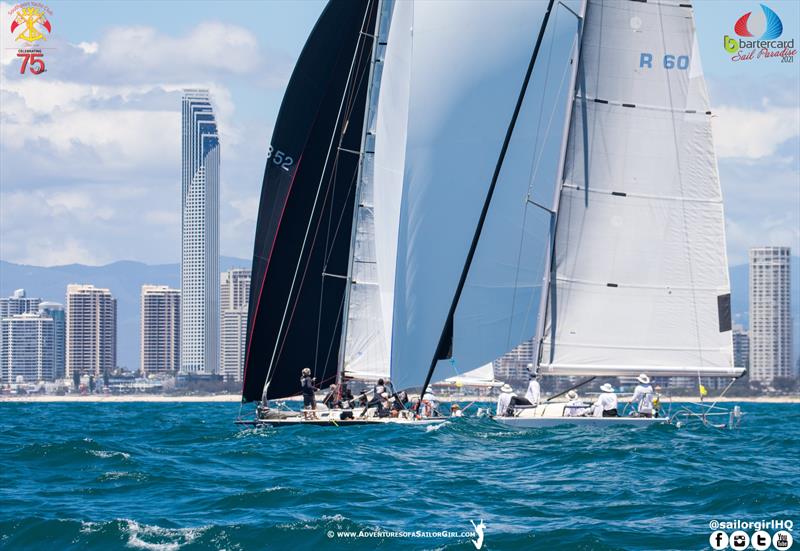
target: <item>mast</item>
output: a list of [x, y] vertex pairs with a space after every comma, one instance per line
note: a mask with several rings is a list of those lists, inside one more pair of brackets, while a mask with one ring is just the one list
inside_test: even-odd
[[453, 323], [455, 311], [459, 302], [480, 237], [506, 153], [519, 115], [534, 66], [540, 50], [544, 35], [553, 6], [555, 0], [549, 0], [521, 88], [500, 152], [495, 168], [472, 240], [441, 334], [420, 394], [422, 397], [429, 385], [438, 360], [452, 356]]
[[582, 0], [578, 14], [565, 6], [578, 20], [577, 39], [574, 55], [572, 59], [572, 71], [569, 89], [570, 93], [565, 113], [558, 167], [556, 182], [550, 215], [551, 219], [549, 252], [546, 258], [537, 324], [535, 341], [537, 345], [537, 350], [534, 369], [538, 373], [539, 365], [541, 361], [544, 332], [546, 321], [548, 299], [554, 274], [554, 262], [556, 242], [556, 232], [559, 204], [563, 186], [563, 175], [574, 101], [577, 91], [577, 74], [581, 59], [581, 50], [584, 19], [586, 11], [587, 0]]
[[359, 215], [361, 207], [361, 195], [364, 173], [364, 159], [366, 155], [374, 155], [374, 151], [367, 151], [367, 137], [369, 133], [370, 116], [374, 109], [372, 98], [374, 83], [375, 64], [377, 63], [378, 39], [382, 34], [382, 15], [385, 8], [389, 13], [389, 19], [391, 16], [392, 0], [377, 0], [376, 23], [374, 33], [371, 37], [373, 41], [366, 95], [367, 99], [362, 129], [361, 147], [359, 153], [359, 163], [357, 175], [350, 243], [350, 252], [346, 280], [344, 300], [342, 312], [342, 326], [338, 356], [336, 377], [337, 391], [341, 388], [344, 376], [344, 370], [351, 292], [351, 288], [354, 283], [353, 278], [353, 266], [355, 257]]

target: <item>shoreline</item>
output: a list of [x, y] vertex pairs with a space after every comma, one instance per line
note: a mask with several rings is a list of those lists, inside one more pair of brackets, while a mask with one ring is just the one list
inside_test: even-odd
[[[0, 396], [0, 403], [24, 402], [31, 403], [241, 403], [241, 397], [237, 394], [197, 395], [174, 396], [163, 395], [132, 394], [134, 395], [27, 395], [23, 396], [9, 395]], [[800, 395], [791, 396], [769, 396], [735, 397], [726, 396], [721, 398], [707, 397], [703, 403], [730, 403], [734, 402], [745, 403], [800, 403]], [[465, 395], [453, 397], [440, 397], [439, 402], [494, 402], [495, 398]], [[700, 398], [691, 396], [663, 396], [662, 402], [666, 404], [670, 402], [698, 402]], [[628, 401], [621, 398], [621, 402]]]

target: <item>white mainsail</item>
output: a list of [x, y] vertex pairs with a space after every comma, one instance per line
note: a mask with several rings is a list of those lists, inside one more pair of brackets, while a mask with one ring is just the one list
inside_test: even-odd
[[402, 198], [398, 239], [392, 334], [392, 374], [396, 389], [420, 386], [425, 381], [445, 323], [487, 192], [542, 22], [546, 4], [537, 2], [498, 3], [489, 1], [463, 2], [419, 2], [411, 8], [410, 82]]
[[722, 199], [711, 132], [710, 108], [696, 44], [691, 6], [657, 1], [589, 0], [583, 36], [578, 90], [573, 108], [556, 229], [554, 270], [551, 274], [540, 364], [542, 373], [565, 375], [621, 375], [646, 371], [652, 375], [739, 375], [743, 370], [733, 368], [730, 304]]

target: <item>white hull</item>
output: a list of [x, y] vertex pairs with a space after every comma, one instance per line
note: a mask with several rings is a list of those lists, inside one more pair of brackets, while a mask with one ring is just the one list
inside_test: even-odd
[[620, 425], [629, 426], [648, 426], [656, 424], [662, 424], [670, 421], [666, 418], [609, 417], [510, 417], [494, 417], [495, 421], [511, 427], [520, 429], [570, 425], [576, 425], [594, 427], [616, 426]]
[[[408, 411], [404, 411], [397, 417], [378, 417], [374, 409], [367, 410], [366, 415], [361, 416], [362, 408], [358, 408], [354, 410], [317, 410], [313, 415], [309, 412], [276, 412], [251, 420], [237, 420], [235, 424], [255, 426], [291, 426], [296, 425], [333, 426], [337, 427], [363, 425], [383, 425], [390, 424], [415, 426], [439, 424], [447, 420], [447, 417], [421, 418], [416, 418]], [[353, 412], [353, 418], [342, 418], [343, 412]]]
[[657, 424], [669, 423], [669, 419], [665, 417], [654, 418], [627, 416], [615, 417], [573, 416], [564, 416], [565, 404], [556, 402], [517, 410], [514, 416], [495, 416], [494, 420], [505, 425], [520, 429], [566, 425], [576, 425], [593, 427], [614, 426], [620, 425], [641, 427]]

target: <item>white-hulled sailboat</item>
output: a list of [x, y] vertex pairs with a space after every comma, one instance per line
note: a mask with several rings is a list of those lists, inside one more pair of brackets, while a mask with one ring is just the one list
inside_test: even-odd
[[[551, 252], [540, 313], [538, 372], [543, 375], [582, 376], [692, 376], [739, 378], [745, 370], [733, 366], [730, 302], [722, 199], [711, 130], [711, 111], [699, 57], [691, 4], [671, 1], [587, 0], [584, 19], [563, 166], [552, 207], [554, 224]], [[666, 420], [641, 417], [565, 417], [564, 403], [545, 403], [496, 420], [517, 427], [536, 427], [563, 423], [596, 424], [651, 424]], [[713, 405], [697, 414], [701, 419], [718, 414]]]

